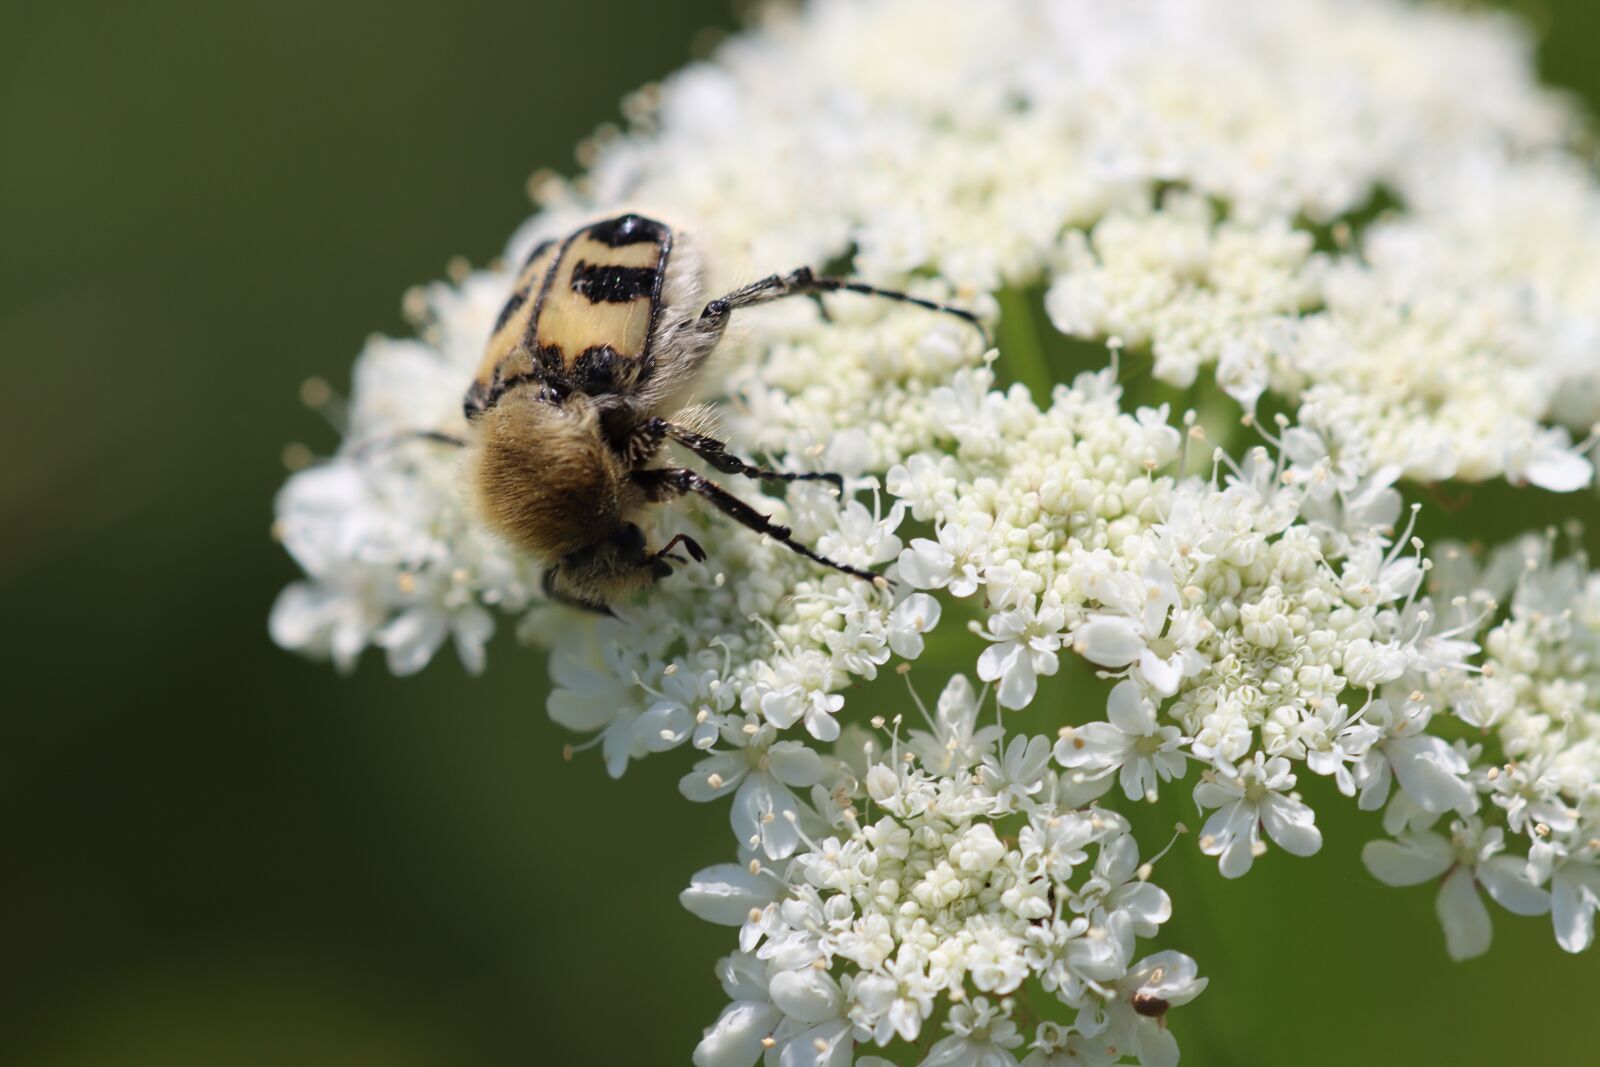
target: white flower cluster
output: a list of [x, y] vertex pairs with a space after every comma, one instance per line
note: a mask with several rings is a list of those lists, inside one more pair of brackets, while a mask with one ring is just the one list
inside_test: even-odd
[[[657, 509], [654, 539], [691, 531], [710, 554], [602, 620], [543, 603], [533, 567], [468, 522], [450, 450], [427, 440], [371, 447], [416, 429], [462, 433], [459, 401], [510, 281], [498, 267], [417, 293], [418, 341], [374, 341], [359, 361], [340, 453], [288, 481], [275, 531], [307, 574], [273, 608], [274, 639], [347, 667], [371, 644], [401, 673], [421, 669], [448, 638], [475, 670], [499, 609], [551, 654], [551, 717], [601, 745], [608, 771], [686, 744], [700, 755], [680, 788], [692, 801], [726, 800], [743, 863], [702, 873], [684, 899], [700, 915], [741, 926], [740, 947], [720, 968], [731, 1003], [696, 1055], [707, 1064], [873, 1064], [857, 1049], [944, 1031], [924, 1063], [1059, 1065], [1176, 1059], [1162, 1014], [1200, 991], [1194, 962], [1170, 949], [1134, 958], [1170, 912], [1115, 805], [1181, 788], [1206, 814], [1194, 839], [1228, 877], [1242, 876], [1271, 845], [1306, 856], [1323, 841], [1306, 797], [1318, 781], [1382, 816], [1390, 838], [1366, 848], [1370, 871], [1396, 885], [1442, 878], [1438, 908], [1453, 956], [1486, 950], [1490, 923], [1477, 888], [1517, 914], [1551, 914], [1563, 949], [1590, 945], [1600, 885], [1600, 578], [1536, 537], [1487, 558], [1412, 538], [1409, 486], [1450, 479], [1588, 491], [1600, 391], [1600, 184], [1568, 145], [1579, 119], [1535, 82], [1519, 25], [1385, 0], [1142, 0], [1117, 5], [1071, 0], [828, 0], [773, 13], [702, 62], [627, 102], [632, 129], [597, 139], [586, 177], [538, 184], [542, 208], [509, 245], [510, 263], [541, 239], [624, 207], [667, 218], [698, 242], [717, 292], [776, 269], [848, 259], [855, 275], [975, 309], [1002, 329], [997, 353], [952, 319], [848, 295], [740, 312], [710, 378], [734, 448], [789, 468], [841, 472], [848, 494], [801, 482], [780, 499], [737, 488], [822, 553], [891, 578], [890, 590], [835, 573], [691, 507]], [[856, 730], [878, 707], [846, 693], [934, 647], [944, 673], [971, 665], [1009, 718], [983, 725], [967, 683], [953, 682], [930, 725], [870, 757]], [[1030, 307], [1042, 299], [1053, 349], [1110, 352], [1105, 366], [1026, 369]], [[1039, 699], [1067, 655], [1112, 681], [1106, 703]], [[1124, 366], [1190, 391], [1180, 410], [1125, 402]], [[1019, 1008], [1022, 983], [1038, 980], [1061, 1013]]]
[[[740, 928], [740, 952], [722, 962], [731, 1003], [695, 1051], [697, 1067], [750, 1067], [764, 1052], [780, 1064], [849, 1065], [856, 1044], [916, 1043], [937, 1010], [949, 1035], [931, 1045], [923, 1065], [1017, 1065], [1013, 1050], [1024, 1043], [1015, 996], [1030, 978], [1074, 1014], [1070, 1023], [1036, 1020], [1025, 1065], [1056, 1063], [1056, 1055], [1076, 1056], [1079, 1063], [1176, 1064], [1177, 1045], [1162, 1023], [1168, 1008], [1188, 1002], [1205, 987], [1191, 958], [1169, 950], [1135, 961], [1136, 939], [1153, 936], [1172, 913], [1168, 895], [1150, 882], [1125, 818], [1107, 809], [1064, 809], [1057, 801], [1070, 791], [1050, 764], [1050, 741], [1018, 735], [997, 752], [998, 728], [975, 729], [978, 705], [967, 678], [957, 674], [943, 692], [929, 733], [916, 733], [904, 753], [855, 744], [857, 758], [825, 766], [813, 756], [802, 775], [789, 752], [780, 775], [814, 781], [821, 841], [806, 835], [792, 806], [778, 818], [805, 847], [786, 860], [770, 861], [751, 835], [752, 860], [701, 870], [681, 899], [697, 916]], [[690, 778], [722, 776], [706, 762]]]
[[1550, 538], [1531, 537], [1498, 550], [1474, 582], [1477, 589], [1511, 594], [1510, 616], [1487, 633], [1482, 669], [1474, 675], [1446, 675], [1438, 680], [1436, 697], [1459, 721], [1491, 736], [1498, 758], [1482, 758], [1459, 742], [1449, 753], [1435, 739], [1431, 773], [1447, 768], [1464, 776], [1472, 795], [1459, 798], [1447, 835], [1433, 828], [1444, 808], [1391, 803], [1384, 822], [1397, 839], [1368, 843], [1363, 858], [1374, 875], [1391, 884], [1406, 885], [1442, 878], [1437, 905], [1451, 955], [1461, 959], [1488, 951], [1491, 931], [1489, 914], [1477, 892], [1479, 885], [1498, 904], [1519, 915], [1551, 914], [1557, 943], [1568, 952], [1580, 952], [1594, 943], [1595, 911], [1600, 908], [1600, 573], [1589, 572], [1581, 556], [1552, 563]]

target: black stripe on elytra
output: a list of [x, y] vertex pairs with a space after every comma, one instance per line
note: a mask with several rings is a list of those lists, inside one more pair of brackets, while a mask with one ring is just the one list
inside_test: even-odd
[[[505, 364], [498, 368], [489, 382], [474, 381], [469, 387], [464, 398], [463, 411], [468, 420], [472, 422], [497, 405], [507, 392], [521, 385], [536, 381], [540, 386], [539, 400], [557, 402], [573, 391], [564, 374], [559, 350], [553, 350], [541, 359], [537, 357], [533, 360], [531, 369], [507, 375], [503, 374]], [[553, 359], [555, 370], [550, 369]]]
[[602, 395], [615, 390], [618, 384], [619, 363], [624, 359], [609, 345], [599, 345], [588, 348], [577, 357], [569, 374], [580, 390], [590, 395]]
[[492, 333], [498, 333], [515, 314], [527, 302], [529, 295], [527, 287], [514, 292], [503, 307], [494, 324]]
[[633, 214], [627, 214], [594, 224], [585, 231], [589, 237], [612, 248], [646, 242], [659, 243], [671, 232], [664, 224]]
[[[516, 313], [519, 309], [525, 305], [532, 295], [530, 291], [535, 283], [542, 283], [543, 279], [535, 278], [513, 292], [499, 313], [493, 327], [492, 334], [497, 334]], [[538, 244], [523, 261], [519, 274], [526, 272], [535, 261], [556, 243], [552, 240], [547, 240]]]
[[571, 289], [593, 303], [625, 303], [653, 294], [656, 288], [658, 271], [655, 267], [628, 267], [590, 263], [580, 260], [572, 269]]
[[520, 270], [525, 271], [539, 256], [543, 254], [556, 243], [553, 239], [544, 241], [536, 245], [523, 262]]
[[567, 375], [565, 354], [559, 345], [548, 344], [538, 347], [533, 353], [536, 373], [544, 380], [559, 380]]

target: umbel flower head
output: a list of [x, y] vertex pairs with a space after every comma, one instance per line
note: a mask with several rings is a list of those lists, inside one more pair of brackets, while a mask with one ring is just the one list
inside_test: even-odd
[[[1565, 538], [1539, 531], [1495, 550], [1424, 544], [1411, 531], [1426, 486], [1449, 479], [1593, 496], [1593, 426], [1600, 417], [1600, 185], [1574, 149], [1582, 118], [1533, 78], [1524, 30], [1506, 19], [1376, 0], [1070, 2], [840, 1], [770, 12], [708, 59], [627, 100], [628, 130], [596, 141], [588, 174], [538, 185], [539, 211], [511, 238], [505, 259], [622, 208], [670, 219], [697, 242], [716, 292], [797, 264], [847, 263], [850, 274], [975, 309], [999, 329], [996, 350], [948, 318], [846, 295], [747, 312], [704, 388], [735, 448], [784, 469], [840, 472], [847, 492], [806, 481], [758, 502], [819, 552], [893, 580], [890, 589], [838, 574], [693, 508], [657, 509], [655, 538], [692, 532], [709, 554], [602, 619], [543, 602], [535, 568], [471, 521], [447, 448], [362, 446], [410, 430], [465, 433], [458, 406], [511, 280], [498, 266], [415, 293], [416, 339], [375, 341], [358, 357], [345, 442], [329, 460], [292, 476], [277, 500], [277, 534], [306, 573], [273, 607], [275, 640], [346, 667], [375, 645], [398, 674], [421, 669], [448, 639], [472, 671], [502, 619], [551, 655], [550, 716], [601, 746], [607, 770], [685, 746], [683, 795], [729, 809], [730, 862], [695, 875], [684, 905], [739, 934], [717, 972], [730, 1002], [693, 1055], [703, 1067], [863, 1065], [916, 1041], [933, 1065], [1171, 1064], [1179, 1054], [1164, 1019], [1205, 987], [1193, 959], [1150, 940], [1182, 905], [1156, 886], [1157, 864], [1118, 809], [1172, 791], [1193, 799], [1201, 818], [1177, 845], [1214, 858], [1226, 878], [1321, 848], [1316, 813], [1298, 789], [1318, 777], [1383, 824], [1363, 857], [1373, 876], [1398, 886], [1435, 881], [1446, 949], [1459, 958], [1489, 949], [1493, 906], [1550, 920], [1562, 950], [1588, 949], [1600, 900], [1600, 578]], [[958, 669], [931, 710], [893, 686], [853, 690], [934, 646]], [[1040, 683], [1075, 662], [1113, 684], [1044, 700]]]

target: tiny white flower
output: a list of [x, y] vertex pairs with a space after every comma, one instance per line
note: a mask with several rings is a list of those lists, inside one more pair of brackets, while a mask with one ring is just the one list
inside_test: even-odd
[[1156, 799], [1159, 782], [1183, 776], [1187, 761], [1181, 749], [1184, 739], [1178, 726], [1159, 724], [1155, 707], [1132, 679], [1124, 679], [1113, 688], [1107, 704], [1107, 721], [1064, 728], [1054, 748], [1055, 759], [1064, 767], [1094, 773], [1119, 772], [1119, 782], [1129, 800]]
[[1320, 850], [1322, 840], [1311, 809], [1288, 792], [1296, 784], [1287, 759], [1277, 757], [1269, 760], [1259, 751], [1252, 762], [1241, 764], [1236, 773], [1215, 774], [1195, 786], [1194, 799], [1201, 808], [1218, 808], [1206, 821], [1200, 835], [1201, 852], [1219, 857], [1219, 869], [1224, 877], [1237, 878], [1248, 872], [1258, 851], [1265, 850], [1261, 835], [1263, 828], [1270, 839], [1293, 855], [1308, 856]]
[[1376, 810], [1388, 799], [1391, 781], [1398, 781], [1402, 789], [1424, 810], [1437, 813], [1454, 810], [1466, 815], [1477, 808], [1477, 797], [1467, 777], [1471, 764], [1443, 738], [1424, 732], [1434, 712], [1426, 703], [1408, 702], [1396, 710], [1387, 700], [1374, 700], [1367, 706], [1365, 717], [1384, 731], [1384, 738], [1373, 745], [1361, 762], [1356, 779], [1362, 788], [1359, 805], [1365, 810]]
[[929, 979], [917, 953], [902, 949], [898, 956], [884, 965], [882, 971], [863, 974], [853, 985], [851, 995], [855, 1005], [851, 1013], [852, 1020], [873, 1030], [873, 1040], [882, 1046], [895, 1034], [909, 1042], [917, 1041], [924, 1020], [932, 1013], [936, 987]]
[[914, 587], [921, 589], [946, 588], [954, 597], [969, 597], [983, 580], [981, 566], [985, 544], [983, 536], [972, 526], [948, 521], [939, 527], [937, 539], [915, 538], [900, 554], [898, 562], [900, 575]]
[[978, 995], [969, 1003], [957, 1003], [951, 1010], [945, 1025], [952, 1033], [934, 1045], [919, 1067], [1017, 1067], [1017, 1060], [1010, 1050], [1020, 1045], [1023, 1039], [1006, 1011], [991, 1005], [987, 998]]
[[731, 1001], [694, 1050], [692, 1060], [695, 1067], [751, 1067], [762, 1055], [763, 1043], [782, 1018], [782, 1014], [772, 1003], [767, 991], [766, 967], [749, 954], [740, 951], [718, 962], [717, 972], [724, 991]]
[[1020, 1067], [1107, 1067], [1117, 1061], [1105, 1041], [1084, 1034], [1050, 1021], [1039, 1023], [1029, 1054], [1020, 1062]]
[[905, 598], [891, 613], [887, 622], [888, 642], [895, 654], [908, 659], [914, 659], [921, 655], [924, 647], [924, 635], [938, 624], [942, 610], [937, 600], [927, 594], [917, 593]]
[[957, 464], [953, 457], [945, 456], [934, 457], [919, 453], [909, 458], [907, 462], [891, 467], [885, 476], [885, 485], [889, 493], [908, 504], [915, 519], [923, 522], [941, 519], [948, 508], [955, 504], [959, 484]]
[[1157, 559], [1147, 562], [1137, 583], [1104, 583], [1098, 597], [1128, 614], [1092, 613], [1072, 634], [1074, 650], [1096, 665], [1114, 668], [1129, 667], [1157, 695], [1172, 696], [1183, 678], [1197, 674], [1204, 664], [1191, 646], [1203, 635], [1188, 616], [1169, 622], [1169, 616], [1181, 602], [1170, 565]]
[[1100, 842], [1099, 855], [1090, 876], [1072, 897], [1073, 909], [1105, 923], [1110, 912], [1124, 912], [1132, 922], [1134, 934], [1143, 937], [1154, 937], [1159, 926], [1171, 917], [1172, 909], [1170, 897], [1158, 886], [1139, 878], [1139, 857], [1138, 844], [1131, 834], [1122, 834]]
[[1013, 709], [1026, 708], [1036, 693], [1038, 675], [1054, 675], [1059, 668], [1058, 653], [1063, 640], [1061, 631], [1066, 619], [1063, 609], [1052, 595], [1036, 607], [1032, 605], [1019, 606], [993, 617], [983, 636], [994, 643], [981, 654], [977, 667], [978, 676], [985, 681], [998, 681], [997, 698], [1001, 706]]
[[1111, 1033], [1136, 1048], [1139, 1063], [1145, 1067], [1177, 1067], [1179, 1052], [1175, 1039], [1164, 1025], [1164, 1016], [1170, 1008], [1190, 1002], [1206, 988], [1210, 979], [1199, 976], [1195, 960], [1180, 952], [1166, 950], [1135, 963], [1115, 985], [1121, 996], [1115, 1003], [1115, 1013]]
[[1040, 793], [1047, 779], [1051, 745], [1047, 737], [1014, 735], [1001, 756], [985, 755], [976, 777], [982, 794], [995, 797], [1000, 811], [1025, 809], [1031, 798]]
[[905, 504], [896, 501], [886, 516], [880, 516], [857, 500], [850, 500], [840, 510], [834, 528], [823, 533], [816, 539], [817, 550], [830, 558], [862, 568], [868, 568], [893, 559], [901, 553], [902, 541], [895, 534], [906, 510]]
[[1547, 842], [1535, 842], [1530, 849], [1530, 866], [1534, 880], [1543, 882], [1542, 872], [1547, 869], [1551, 890], [1552, 918], [1558, 945], [1567, 952], [1576, 953], [1587, 950], [1594, 941], [1596, 911], [1600, 909], [1600, 849], [1590, 843], [1578, 849], [1569, 850]]
[[1351, 768], [1362, 761], [1381, 734], [1380, 728], [1364, 720], [1360, 711], [1353, 713], [1342, 705], [1325, 700], [1314, 714], [1303, 721], [1298, 732], [1305, 746], [1307, 767], [1316, 774], [1333, 777], [1341, 793], [1348, 797], [1356, 796], [1356, 782]]
[[740, 927], [740, 952], [752, 952], [763, 931], [763, 924], [784, 894], [784, 883], [766, 868], [751, 869], [749, 865], [719, 864], [701, 870], [692, 877], [690, 886], [679, 894], [680, 903], [697, 917], [716, 924]]
[[806, 789], [820, 781], [827, 770], [820, 756], [798, 741], [774, 741], [775, 733], [769, 725], [755, 732], [744, 747], [715, 753], [697, 762], [694, 768], [680, 780], [679, 789], [690, 801], [705, 802], [730, 793], [735, 794], [729, 817], [736, 837], [744, 847], [761, 849], [769, 858], [782, 859], [792, 854], [800, 841], [797, 821], [802, 807], [790, 787]]
[[992, 753], [1003, 732], [998, 724], [977, 727], [979, 710], [978, 699], [965, 675], [957, 674], [952, 676], [937, 700], [932, 733], [914, 729], [908, 732], [908, 746], [932, 773], [946, 775], [974, 766]]
[[767, 988], [774, 1005], [788, 1017], [807, 1023], [821, 1023], [836, 1017], [843, 1002], [843, 995], [836, 981], [825, 972], [812, 967], [783, 971], [773, 976]]
[[1501, 854], [1505, 844], [1500, 827], [1485, 827], [1477, 817], [1451, 823], [1451, 838], [1431, 831], [1407, 831], [1394, 841], [1370, 841], [1363, 849], [1362, 860], [1374, 876], [1392, 886], [1412, 885], [1443, 876], [1435, 907], [1445, 933], [1448, 953], [1456, 960], [1474, 957], [1488, 951], [1492, 932], [1489, 914], [1477, 890], [1480, 885], [1496, 902], [1518, 915], [1539, 915], [1551, 909], [1551, 893], [1533, 884], [1526, 859]]
[[1541, 433], [1532, 439], [1518, 442], [1509, 452], [1505, 462], [1508, 477], [1515, 481], [1523, 481], [1549, 491], [1561, 493], [1574, 492], [1588, 487], [1594, 479], [1594, 469], [1589, 459], [1573, 448], [1567, 429], [1558, 427]]

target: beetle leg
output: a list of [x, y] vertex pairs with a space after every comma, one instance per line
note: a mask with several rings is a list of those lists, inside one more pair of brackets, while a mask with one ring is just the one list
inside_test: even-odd
[[880, 575], [827, 558], [793, 538], [790, 528], [772, 522], [770, 518], [721, 487], [693, 471], [681, 468], [661, 468], [634, 472], [633, 478], [656, 500], [692, 493], [703, 498], [725, 514], [756, 532], [769, 536], [791, 550], [817, 563], [867, 581], [878, 581]]
[[658, 441], [663, 435], [691, 450], [719, 472], [740, 475], [755, 479], [786, 482], [823, 480], [830, 482], [842, 493], [844, 489], [844, 480], [840, 474], [825, 472], [787, 472], [758, 467], [747, 463], [728, 452], [726, 444], [720, 440], [654, 417], [641, 428], [641, 432], [652, 434]]
[[898, 301], [959, 318], [979, 331], [987, 346], [990, 342], [989, 333], [977, 316], [971, 311], [851, 280], [817, 276], [810, 267], [802, 267], [784, 275], [775, 274], [735, 290], [707, 304], [699, 319], [716, 334], [720, 334], [732, 310], [757, 305], [790, 296], [846, 291]]
[[690, 557], [696, 562], [704, 562], [707, 557], [703, 547], [690, 536], [680, 533], [671, 538], [663, 547], [648, 557], [647, 562], [653, 562], [658, 560], [667, 559], [682, 563], [682, 558], [671, 554], [671, 550], [681, 543]]

